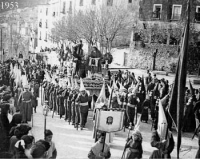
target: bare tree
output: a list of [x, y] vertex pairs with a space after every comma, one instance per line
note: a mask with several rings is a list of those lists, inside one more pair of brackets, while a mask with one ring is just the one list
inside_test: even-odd
[[115, 8], [114, 6], [111, 8], [106, 8], [108, 7], [102, 8], [100, 9], [99, 14], [96, 18], [97, 18], [97, 26], [99, 34], [103, 37], [104, 40], [106, 40], [108, 51], [109, 52], [110, 52], [112, 47], [112, 43], [114, 39], [123, 36], [128, 34], [126, 33], [131, 33], [131, 31], [134, 21], [134, 17], [131, 16], [130, 12], [129, 12], [124, 8], [120, 6], [118, 7], [116, 6]]
[[98, 40], [98, 33], [96, 19], [97, 14], [96, 11], [92, 10], [93, 9], [89, 9], [84, 12], [79, 11], [74, 17], [74, 26], [75, 31], [79, 36], [81, 39], [85, 39], [87, 41], [88, 45], [88, 52], [92, 51], [91, 50], [91, 46], [96, 44]]
[[28, 47], [29, 47], [28, 43], [29, 43], [28, 37], [26, 37], [15, 31], [12, 33], [12, 42], [14, 50], [16, 55], [19, 55], [17, 54], [21, 51], [24, 52], [28, 52]]
[[84, 11], [80, 11], [76, 13], [72, 16], [69, 16], [55, 23], [54, 28], [53, 30], [52, 28], [52, 38], [57, 41], [59, 42], [66, 39], [70, 41], [75, 43], [78, 39], [83, 39], [87, 41], [88, 45], [88, 52], [92, 51], [91, 50], [91, 46], [97, 44], [97, 42], [107, 44], [108, 51], [110, 52], [112, 47], [113, 40], [119, 38], [130, 35], [131, 31], [132, 31], [132, 27], [136, 19], [131, 12], [121, 6], [115, 6], [111, 7], [103, 7], [99, 9], [93, 10], [95, 9], [88, 9]]
[[70, 42], [76, 43], [76, 42], [79, 38], [79, 36], [76, 31], [76, 30], [74, 23], [74, 19], [70, 16], [66, 17], [68, 18], [65, 17], [58, 21], [54, 23], [54, 27], [51, 31], [51, 35], [50, 37], [55, 43], [60, 44], [65, 42], [65, 40], [72, 41]]

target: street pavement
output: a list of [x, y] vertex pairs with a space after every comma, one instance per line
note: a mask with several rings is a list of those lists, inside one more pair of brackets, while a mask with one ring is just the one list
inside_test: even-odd
[[[87, 155], [93, 143], [94, 145], [94, 139], [92, 138], [93, 134], [93, 123], [92, 119], [93, 113], [91, 110], [88, 117], [88, 121], [84, 130], [77, 130], [71, 125], [67, 122], [64, 121], [64, 118], [60, 119], [58, 115], [54, 115], [54, 118], [52, 118], [52, 112], [49, 113], [47, 117], [47, 129], [51, 129], [53, 133], [53, 140], [55, 143], [58, 153], [57, 159], [87, 159]], [[180, 156], [182, 158], [194, 158], [198, 148], [198, 142], [197, 138], [191, 141], [192, 133], [183, 133], [182, 144]], [[123, 130], [119, 132], [115, 133], [114, 142], [110, 144], [111, 150], [111, 159], [121, 159], [121, 158], [128, 133], [128, 129], [124, 132]], [[36, 140], [43, 139], [44, 137], [44, 117], [42, 113], [42, 107], [38, 105], [37, 109], [37, 113], [33, 113], [33, 127], [30, 134], [33, 134]], [[149, 158], [151, 152], [156, 148], [152, 148], [150, 144], [151, 136], [151, 122], [150, 119], [148, 123], [141, 123], [140, 129], [142, 133], [143, 137], [143, 144], [142, 142], [143, 150], [143, 158]], [[176, 145], [172, 154], [172, 158], [176, 158]], [[175, 143], [176, 141], [176, 132], [173, 132]]]

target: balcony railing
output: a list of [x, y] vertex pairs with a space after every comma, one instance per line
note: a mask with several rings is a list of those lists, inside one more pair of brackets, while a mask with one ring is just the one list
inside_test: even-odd
[[153, 12], [152, 14], [152, 18], [155, 19], [156, 19], [160, 20], [161, 16], [161, 13], [159, 12]]
[[196, 22], [200, 22], [200, 13], [195, 13], [195, 20]]
[[181, 18], [181, 14], [172, 14], [171, 20], [180, 20]]

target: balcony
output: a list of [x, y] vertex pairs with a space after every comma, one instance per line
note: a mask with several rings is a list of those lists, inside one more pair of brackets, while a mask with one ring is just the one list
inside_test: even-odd
[[159, 12], [153, 12], [152, 15], [152, 19], [155, 20], [160, 20], [161, 18], [161, 13]]
[[177, 21], [181, 19], [181, 14], [172, 14], [171, 20]]
[[200, 13], [195, 13], [195, 20], [196, 22], [200, 22]]

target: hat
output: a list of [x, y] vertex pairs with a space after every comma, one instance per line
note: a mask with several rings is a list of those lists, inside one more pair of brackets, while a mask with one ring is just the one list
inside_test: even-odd
[[79, 90], [79, 86], [77, 82], [77, 79], [75, 79], [75, 80], [74, 84], [75, 82], [74, 88], [75, 90]]
[[86, 91], [86, 90], [84, 86], [82, 78], [80, 80], [80, 89], [78, 90], [82, 91]]
[[71, 84], [70, 80], [68, 80], [67, 88], [71, 88], [72, 87]]
[[115, 80], [113, 80], [113, 86], [114, 90], [118, 90], [118, 88], [116, 84]]

